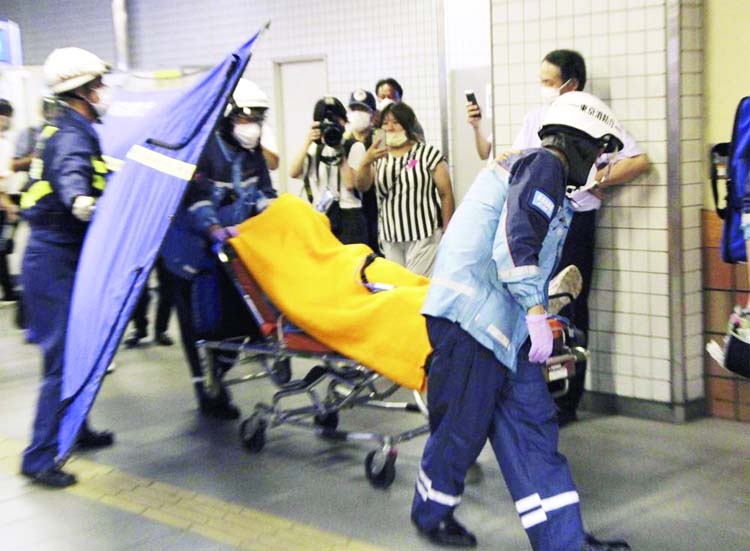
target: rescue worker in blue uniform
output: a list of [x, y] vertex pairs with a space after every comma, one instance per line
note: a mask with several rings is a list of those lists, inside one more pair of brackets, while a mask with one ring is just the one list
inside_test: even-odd
[[543, 147], [522, 152], [482, 170], [453, 217], [438, 249], [435, 269], [423, 310], [433, 351], [428, 366], [428, 399], [430, 434], [423, 453], [410, 517], [421, 534], [434, 543], [460, 547], [476, 547], [476, 538], [454, 518], [454, 510], [460, 502], [466, 473], [489, 439], [531, 545], [536, 551], [568, 551], [630, 549], [625, 542], [601, 542], [584, 532], [578, 495], [565, 457], [557, 451], [558, 435], [555, 406], [546, 385], [542, 367], [552, 351], [553, 339], [546, 312], [548, 281], [558, 261], [573, 211], [566, 194], [585, 184], [597, 154], [622, 147], [618, 123], [609, 108], [597, 98], [582, 92], [571, 92], [558, 99], [550, 108], [539, 132]]
[[[239, 409], [232, 404], [229, 392], [223, 385], [217, 395], [209, 396], [203, 383], [204, 373], [196, 345], [198, 339], [218, 339], [237, 336], [260, 337], [258, 327], [232, 283], [218, 262], [211, 248], [232, 236], [233, 226], [262, 211], [277, 194], [272, 184], [260, 142], [263, 121], [269, 104], [267, 97], [253, 82], [243, 78], [239, 80], [225, 114], [207, 144], [162, 248], [161, 255], [167, 268], [173, 276], [174, 302], [177, 312], [183, 347], [189, 366], [200, 410], [203, 415], [223, 419], [236, 419], [239, 415]], [[224, 372], [233, 365], [237, 354], [214, 352], [211, 361], [218, 362]]]
[[[56, 460], [66, 331], [75, 274], [84, 238], [98, 198], [104, 189], [107, 170], [102, 160], [99, 138], [92, 124], [99, 121], [108, 104], [108, 92], [101, 79], [109, 67], [92, 52], [73, 47], [54, 50], [45, 61], [44, 74], [49, 86], [56, 96], [60, 109], [54, 123], [43, 127], [31, 167], [29, 184], [21, 196], [22, 214], [30, 225], [31, 231], [23, 259], [21, 276], [27, 319], [34, 341], [41, 346], [44, 360], [44, 370], [33, 428], [32, 442], [23, 452], [21, 472], [38, 483], [53, 487], [63, 487], [76, 483], [75, 477], [63, 471]], [[113, 444], [113, 433], [93, 431], [85, 422], [76, 440], [79, 448], [93, 448]]]

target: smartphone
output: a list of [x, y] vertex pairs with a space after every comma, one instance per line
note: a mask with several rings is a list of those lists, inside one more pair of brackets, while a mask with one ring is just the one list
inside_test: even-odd
[[472, 103], [478, 106], [478, 102], [477, 101], [476, 96], [473, 90], [466, 90], [464, 91], [467, 102]]
[[385, 136], [385, 131], [381, 128], [375, 128], [373, 138], [373, 144], [379, 140], [378, 149], [386, 149]]

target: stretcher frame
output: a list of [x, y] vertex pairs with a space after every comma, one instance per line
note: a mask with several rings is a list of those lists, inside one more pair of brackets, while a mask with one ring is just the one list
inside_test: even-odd
[[[251, 453], [258, 453], [265, 447], [267, 430], [287, 424], [311, 431], [319, 437], [334, 441], [373, 441], [379, 446], [367, 454], [364, 465], [367, 479], [374, 488], [388, 488], [396, 477], [397, 445], [429, 432], [428, 411], [423, 396], [417, 391], [412, 392], [413, 402], [389, 400], [401, 387], [355, 361], [336, 352], [292, 326], [281, 312], [270, 304], [258, 284], [241, 261], [231, 245], [227, 244], [218, 251], [218, 259], [257, 323], [263, 337], [260, 342], [243, 336], [220, 340], [201, 340], [196, 343], [204, 372], [203, 383], [208, 396], [217, 396], [223, 387], [269, 377], [276, 387], [270, 403], [256, 402], [253, 413], [240, 423], [239, 434], [244, 447]], [[552, 317], [550, 321], [555, 339], [553, 352], [543, 369], [546, 382], [564, 381], [561, 389], [551, 393], [555, 397], [566, 394], [569, 380], [575, 374], [575, 363], [589, 356], [585, 348], [576, 345], [575, 330], [564, 318]], [[425, 422], [411, 429], [396, 433], [345, 431], [339, 429], [339, 411], [360, 407], [420, 413]], [[210, 352], [227, 352], [237, 356], [237, 363], [260, 364], [261, 369], [229, 378]], [[292, 379], [291, 358], [313, 359], [317, 363], [302, 378]], [[287, 399], [305, 395], [310, 403], [286, 408]]]
[[[291, 325], [282, 313], [270, 304], [258, 284], [241, 261], [232, 247], [227, 244], [218, 253], [219, 260], [257, 323], [263, 338], [260, 342], [242, 336], [219, 341], [201, 340], [196, 343], [204, 370], [204, 387], [209, 395], [218, 395], [222, 386], [229, 386], [263, 378], [270, 378], [276, 389], [269, 403], [257, 402], [252, 414], [241, 422], [239, 430], [241, 441], [249, 452], [258, 453], [265, 447], [267, 430], [287, 423], [311, 431], [321, 438], [334, 441], [367, 441], [376, 443], [378, 448], [369, 452], [365, 460], [365, 473], [371, 485], [377, 488], [387, 488], [394, 480], [398, 444], [428, 433], [427, 408], [422, 395], [416, 391], [412, 391], [413, 401], [395, 401], [390, 399], [401, 387], [355, 361], [336, 352]], [[392, 411], [403, 411], [420, 414], [422, 423], [408, 430], [395, 433], [385, 433], [362, 431], [345, 431], [338, 428], [340, 411], [356, 407], [366, 407]], [[237, 354], [239, 363], [257, 362], [262, 369], [230, 379], [212, 359], [216, 355], [209, 353], [222, 351]], [[290, 363], [291, 358], [310, 359], [316, 363], [302, 378], [292, 379]], [[309, 400], [306, 405], [285, 406], [290, 398], [304, 396]]]

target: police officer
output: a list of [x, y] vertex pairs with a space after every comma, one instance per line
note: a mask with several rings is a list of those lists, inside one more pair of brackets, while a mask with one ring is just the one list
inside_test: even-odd
[[[32, 441], [23, 454], [21, 473], [41, 484], [54, 487], [65, 487], [76, 482], [75, 477], [63, 471], [56, 462], [65, 338], [75, 273], [84, 238], [98, 199], [104, 188], [107, 171], [101, 156], [100, 142], [92, 123], [99, 122], [108, 105], [108, 91], [101, 78], [108, 70], [107, 65], [93, 53], [79, 48], [70, 47], [53, 50], [44, 63], [44, 75], [60, 106], [55, 122], [43, 129], [30, 172], [29, 184], [21, 196], [22, 215], [30, 224], [31, 232], [23, 259], [21, 279], [23, 284], [28, 323], [35, 340], [43, 350], [44, 370], [33, 428]], [[113, 433], [92, 431], [85, 422], [77, 438], [78, 447], [89, 448], [112, 445]]]
[[[243, 78], [239, 80], [225, 114], [207, 143], [182, 203], [167, 234], [161, 253], [165, 266], [173, 275], [174, 300], [179, 322], [184, 352], [189, 365], [201, 414], [221, 419], [236, 419], [239, 415], [239, 409], [232, 404], [228, 390], [222, 387], [217, 396], [208, 396], [202, 383], [203, 370], [196, 346], [198, 339], [218, 339], [236, 336], [259, 337], [258, 327], [211, 250], [213, 245], [225, 242], [232, 234], [233, 226], [260, 212], [277, 195], [271, 181], [261, 144], [262, 127], [268, 106], [267, 97], [259, 95], [257, 85]], [[212, 361], [218, 362], [225, 371], [234, 363], [237, 354], [215, 353]]]
[[456, 520], [453, 514], [461, 499], [465, 474], [489, 439], [533, 550], [564, 551], [629, 549], [625, 542], [600, 542], [584, 532], [577, 493], [565, 457], [557, 451], [558, 432], [553, 401], [547, 389], [541, 367], [552, 352], [553, 339], [546, 312], [548, 280], [558, 260], [572, 213], [567, 194], [584, 184], [598, 153], [622, 147], [618, 124], [608, 107], [595, 97], [579, 91], [563, 95], [550, 108], [539, 131], [543, 147], [526, 150], [482, 171], [453, 217], [439, 247], [434, 273], [423, 309], [433, 353], [429, 367], [428, 407], [431, 432], [421, 461], [411, 515], [420, 533], [436, 544], [474, 548], [477, 539]]

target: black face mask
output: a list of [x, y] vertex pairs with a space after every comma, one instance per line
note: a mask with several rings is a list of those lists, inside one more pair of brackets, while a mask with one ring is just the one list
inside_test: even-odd
[[555, 132], [544, 137], [541, 142], [543, 147], [550, 147], [560, 151], [564, 154], [568, 162], [568, 184], [577, 187], [581, 187], [585, 185], [592, 167], [598, 155], [601, 148], [593, 139], [561, 132]]

